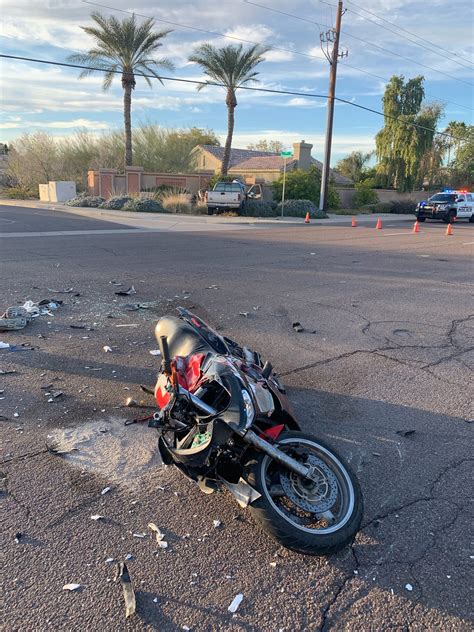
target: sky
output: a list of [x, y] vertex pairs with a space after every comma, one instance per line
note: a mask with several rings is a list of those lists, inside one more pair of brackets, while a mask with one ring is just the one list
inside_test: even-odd
[[[304, 97], [239, 91], [233, 147], [244, 147], [261, 139], [280, 140], [287, 148], [303, 139], [313, 144], [313, 156], [322, 159], [326, 119], [326, 101], [308, 96], [312, 94], [327, 94], [329, 65], [320, 49], [319, 32], [329, 29], [335, 20], [335, 0], [255, 0], [261, 7], [242, 0], [195, 0], [191, 2], [176, 0], [102, 0], [109, 8], [94, 6], [81, 0], [0, 0], [3, 20], [0, 33], [1, 53], [65, 62], [69, 53], [86, 51], [93, 42], [80, 28], [90, 23], [90, 14], [94, 9], [106, 15], [127, 16], [121, 10], [156, 19], [156, 30], [171, 29], [160, 52], [175, 63], [174, 77], [200, 80], [203, 76], [199, 68], [187, 60], [195, 46], [208, 41], [219, 47], [243, 39], [273, 47], [259, 67], [259, 87], [300, 92]], [[473, 4], [468, 0], [358, 0], [357, 4], [348, 0], [342, 22], [341, 47], [349, 53], [338, 66], [337, 96], [359, 105], [381, 110], [385, 82], [394, 74], [412, 77], [422, 74], [425, 78], [426, 102], [443, 102], [445, 110], [440, 129], [451, 119], [473, 123], [474, 45]], [[100, 75], [78, 80], [78, 70], [1, 59], [0, 78], [1, 111], [0, 142], [9, 142], [26, 132], [42, 131], [62, 138], [81, 128], [98, 134], [123, 127], [121, 84], [117, 80], [108, 92], [102, 92]], [[155, 81], [152, 90], [139, 78], [133, 97], [133, 123], [155, 123], [167, 127], [189, 128], [193, 126], [213, 129], [224, 142], [227, 120], [223, 89], [210, 87], [198, 93], [194, 85], [167, 81], [163, 87]], [[374, 149], [374, 136], [384, 123], [382, 117], [347, 104], [337, 104], [335, 110], [332, 164], [354, 150], [369, 152]], [[293, 15], [271, 12], [263, 6]], [[158, 20], [173, 21], [175, 27]]]

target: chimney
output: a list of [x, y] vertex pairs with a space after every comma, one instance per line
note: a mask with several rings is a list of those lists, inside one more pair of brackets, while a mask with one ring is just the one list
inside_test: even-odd
[[313, 145], [302, 140], [301, 142], [293, 144], [293, 149], [294, 157], [297, 161], [297, 168], [304, 170], [309, 170], [311, 163], [311, 152]]

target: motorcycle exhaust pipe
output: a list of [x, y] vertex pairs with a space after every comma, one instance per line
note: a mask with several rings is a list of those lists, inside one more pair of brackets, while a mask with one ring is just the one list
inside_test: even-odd
[[243, 437], [244, 441], [252, 445], [256, 448], [264, 452], [280, 463], [287, 467], [290, 470], [302, 477], [312, 480], [312, 472], [310, 469], [288, 455], [257, 435], [249, 429]]

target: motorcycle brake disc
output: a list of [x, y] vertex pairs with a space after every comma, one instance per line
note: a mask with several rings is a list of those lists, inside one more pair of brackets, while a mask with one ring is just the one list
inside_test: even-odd
[[286, 496], [297, 506], [313, 514], [320, 514], [330, 509], [336, 503], [338, 492], [338, 486], [336, 477], [327, 465], [321, 460], [313, 455], [308, 455], [306, 461], [306, 465], [312, 467], [315, 481], [304, 479], [297, 474], [288, 470], [280, 471], [280, 478], [281, 484]]

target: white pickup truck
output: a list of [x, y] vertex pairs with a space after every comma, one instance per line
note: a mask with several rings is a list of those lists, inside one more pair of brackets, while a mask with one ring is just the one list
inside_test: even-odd
[[231, 182], [220, 181], [216, 183], [212, 191], [206, 192], [206, 200], [208, 212], [211, 216], [215, 212], [230, 210], [240, 212], [247, 198], [258, 199], [262, 198], [262, 189], [261, 185], [254, 185], [247, 191], [245, 185], [236, 179], [235, 181]]

